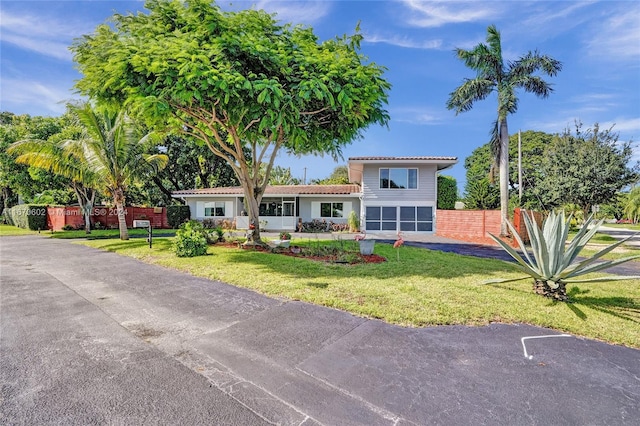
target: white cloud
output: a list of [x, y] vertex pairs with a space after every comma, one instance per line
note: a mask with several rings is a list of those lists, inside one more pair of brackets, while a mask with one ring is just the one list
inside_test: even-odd
[[623, 6], [624, 10], [620, 10], [612, 16], [598, 24], [590, 33], [590, 38], [587, 43], [587, 51], [589, 55], [599, 57], [603, 56], [616, 61], [635, 61], [637, 67], [640, 57], [640, 24], [640, 7], [635, 3], [625, 1]]
[[443, 114], [441, 111], [437, 111], [432, 108], [416, 107], [401, 107], [399, 108], [393, 108], [390, 112], [392, 121], [395, 121], [405, 123], [421, 125], [433, 125], [442, 123], [443, 119]]
[[59, 59], [71, 61], [73, 55], [67, 50], [73, 38], [90, 31], [85, 25], [71, 22], [62, 22], [49, 16], [17, 15], [7, 10], [3, 10], [0, 22], [0, 41], [17, 46], [21, 48]]
[[277, 13], [276, 19], [284, 23], [289, 23], [298, 24], [296, 23], [312, 24], [319, 21], [327, 15], [330, 11], [332, 6], [331, 2], [325, 1], [314, 1], [310, 0], [293, 2], [294, 1], [261, 0], [254, 3], [254, 9], [261, 9], [271, 13]]
[[364, 41], [370, 43], [382, 43], [405, 48], [424, 49], [442, 49], [442, 40], [440, 39], [425, 40], [419, 41], [414, 40], [405, 36], [401, 36], [397, 35], [387, 36], [373, 34], [365, 34]]
[[1, 110], [19, 111], [25, 109], [20, 107], [27, 107], [31, 110], [35, 109], [49, 113], [58, 114], [65, 112], [65, 101], [74, 98], [73, 94], [69, 91], [59, 89], [60, 85], [54, 82], [43, 83], [38, 81], [32, 81], [3, 78], [0, 82], [0, 86], [2, 90], [2, 101]]
[[456, 23], [473, 22], [489, 19], [494, 19], [501, 15], [499, 2], [463, 2], [441, 1], [402, 0], [402, 3], [410, 9], [412, 15], [408, 20], [408, 24], [413, 26], [425, 28], [430, 27], [439, 27], [448, 24]]

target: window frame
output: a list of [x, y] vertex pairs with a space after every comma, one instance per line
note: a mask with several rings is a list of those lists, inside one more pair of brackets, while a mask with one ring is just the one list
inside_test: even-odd
[[[379, 180], [378, 178], [379, 189], [384, 190], [419, 190], [419, 168], [415, 167], [380, 167], [379, 170]], [[402, 170], [406, 171], [406, 180], [407, 188], [401, 188], [391, 187], [392, 178], [391, 180], [392, 170], [399, 171], [397, 170]], [[411, 175], [411, 170], [415, 170], [415, 187], [411, 187], [412, 182]], [[387, 186], [383, 186], [383, 180], [386, 180]], [[386, 177], [382, 177], [384, 173]]]

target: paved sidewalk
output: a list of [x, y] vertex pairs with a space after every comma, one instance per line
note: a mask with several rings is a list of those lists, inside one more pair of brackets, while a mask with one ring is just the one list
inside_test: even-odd
[[560, 334], [554, 331], [531, 326], [494, 324], [484, 327], [453, 326], [413, 329], [400, 327], [305, 303], [268, 298], [250, 291], [141, 263], [136, 260], [62, 241], [29, 236], [1, 238], [0, 339], [0, 424], [215, 424], [238, 425], [269, 424], [299, 425], [548, 424], [636, 424], [640, 414], [640, 351], [574, 337], [529, 339], [524, 343], [532, 359], [525, 358], [522, 338]]

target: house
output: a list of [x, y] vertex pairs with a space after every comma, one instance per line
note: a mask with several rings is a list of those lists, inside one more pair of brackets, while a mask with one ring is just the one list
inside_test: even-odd
[[[336, 223], [346, 223], [351, 210], [357, 212], [361, 220], [361, 227], [369, 232], [419, 232], [434, 233], [437, 198], [437, 173], [456, 164], [457, 157], [435, 157], [418, 156], [414, 157], [352, 157], [348, 159], [349, 180], [354, 183], [346, 185], [287, 185], [267, 187], [260, 206], [260, 220], [266, 230], [295, 230], [299, 221], [324, 220]], [[192, 218], [200, 220], [208, 219], [235, 220], [237, 229], [248, 229], [248, 218], [244, 213], [242, 187], [221, 187], [175, 191], [171, 196], [184, 200], [190, 208]]]

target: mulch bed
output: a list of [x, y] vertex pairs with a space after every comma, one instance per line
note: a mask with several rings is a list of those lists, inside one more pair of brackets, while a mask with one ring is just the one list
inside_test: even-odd
[[[367, 255], [363, 255], [359, 253], [351, 252], [345, 253], [350, 256], [342, 256], [338, 254], [316, 255], [312, 255], [307, 248], [297, 246], [293, 246], [288, 248], [274, 248], [259, 246], [245, 246], [237, 243], [225, 242], [223, 243], [216, 243], [217, 246], [221, 246], [229, 248], [236, 248], [244, 250], [253, 250], [277, 254], [323, 262], [339, 264], [353, 264], [370, 263], [374, 264], [386, 262], [386, 258], [375, 254]], [[344, 260], [345, 257], [350, 258], [351, 261]]]

